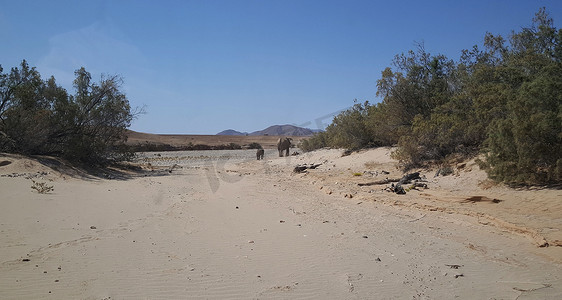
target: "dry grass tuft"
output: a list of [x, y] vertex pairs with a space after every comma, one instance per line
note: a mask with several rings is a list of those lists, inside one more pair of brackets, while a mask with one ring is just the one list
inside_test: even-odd
[[39, 182], [32, 179], [33, 184], [30, 188], [35, 190], [40, 194], [46, 194], [54, 190], [54, 186], [50, 186], [45, 182]]

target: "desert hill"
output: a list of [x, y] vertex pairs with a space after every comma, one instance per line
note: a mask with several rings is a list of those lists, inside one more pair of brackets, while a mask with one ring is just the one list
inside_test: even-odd
[[231, 129], [227, 129], [229, 130], [225, 130], [218, 133], [215, 135], [248, 135], [248, 133], [246, 132], [241, 132]]

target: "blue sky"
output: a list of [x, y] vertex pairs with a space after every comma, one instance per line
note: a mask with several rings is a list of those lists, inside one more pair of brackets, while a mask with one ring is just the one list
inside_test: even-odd
[[24, 59], [37, 68], [44, 78], [54, 75], [58, 83], [72, 92], [73, 71], [83, 66], [98, 80], [102, 74], [118, 74], [124, 78], [124, 90], [133, 106], [146, 106], [146, 113], [133, 122], [131, 129], [144, 132], [159, 133], [213, 134], [226, 129], [252, 132], [277, 124], [296, 124], [315, 129], [331, 122], [330, 115], [353, 104], [353, 100], [376, 102], [376, 82], [385, 67], [390, 66], [395, 55], [415, 48], [415, 42], [422, 42], [431, 54], [444, 54], [457, 61], [462, 50], [481, 43], [486, 32], [508, 36], [511, 31], [530, 25], [535, 12], [544, 5], [559, 29], [562, 21], [562, 1], [352, 1], [267, 0], [135, 1], [57, 1], [28, 1], [0, 0], [0, 63], [6, 72]]

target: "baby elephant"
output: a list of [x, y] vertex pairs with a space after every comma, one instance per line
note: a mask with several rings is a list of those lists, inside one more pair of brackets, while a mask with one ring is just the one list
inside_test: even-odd
[[259, 159], [263, 160], [264, 156], [264, 149], [258, 149], [256, 153], [257, 159], [257, 160], [261, 160]]

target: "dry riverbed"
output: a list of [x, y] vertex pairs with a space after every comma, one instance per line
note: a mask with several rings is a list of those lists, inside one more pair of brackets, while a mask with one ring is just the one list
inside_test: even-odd
[[[376, 149], [341, 157], [341, 150], [326, 150], [280, 159], [275, 150], [268, 150], [264, 161], [255, 161], [255, 149], [220, 152], [143, 153], [136, 161], [144, 170], [119, 177], [91, 177], [63, 168], [52, 169], [33, 159], [7, 155], [0, 156], [0, 299], [370, 299], [562, 299], [561, 247], [557, 246], [561, 227], [560, 190], [517, 191], [490, 184], [474, 163], [469, 162], [451, 175], [434, 177], [435, 170], [418, 170], [426, 178], [428, 189], [409, 189], [404, 196], [385, 191], [388, 185], [358, 185], [403, 175], [389, 156], [390, 149]], [[297, 164], [320, 164], [317, 168], [301, 173], [292, 173]], [[32, 181], [53, 187], [52, 191], [39, 194]]]

